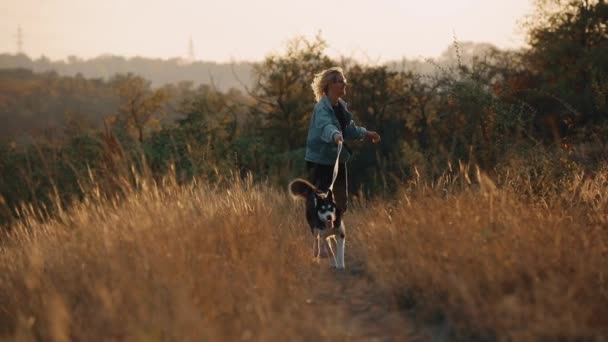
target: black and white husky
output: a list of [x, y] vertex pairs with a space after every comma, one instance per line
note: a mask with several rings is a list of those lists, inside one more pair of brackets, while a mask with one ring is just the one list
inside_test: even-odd
[[[296, 179], [289, 183], [288, 189], [291, 195], [296, 198], [304, 198], [306, 201], [306, 218], [315, 240], [313, 247], [313, 252], [315, 260], [319, 261], [322, 247], [328, 248], [332, 256], [336, 268], [340, 269], [344, 269], [345, 227], [341, 217], [341, 213], [337, 210], [332, 191], [322, 192], [309, 182], [302, 179]], [[337, 246], [337, 256], [332, 249], [331, 239], [335, 239]]]

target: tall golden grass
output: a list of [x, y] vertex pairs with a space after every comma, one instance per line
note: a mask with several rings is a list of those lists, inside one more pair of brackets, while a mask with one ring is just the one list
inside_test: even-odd
[[608, 169], [593, 176], [575, 175], [558, 191], [535, 201], [519, 196], [515, 182], [526, 181], [504, 179], [497, 185], [479, 171], [469, 179], [448, 177], [429, 186], [419, 180], [403, 187], [396, 199], [355, 203], [347, 215], [346, 273], [333, 270], [326, 264], [312, 264], [312, 240], [304, 220], [302, 203], [292, 201], [283, 190], [245, 180], [234, 180], [228, 187], [198, 181], [179, 186], [171, 176], [158, 183], [147, 178], [137, 179], [137, 186], [124, 188], [119, 196], [103, 196], [100, 191], [91, 190], [84, 200], [60, 211], [55, 218], [41, 221], [33, 208], [22, 208], [21, 218], [0, 236], [0, 337], [18, 340], [254, 340], [258, 341], [331, 339], [348, 340], [433, 338], [431, 326], [439, 315], [453, 338], [465, 336], [498, 339], [608, 338], [608, 216]]
[[[123, 189], [121, 196], [106, 198], [95, 190], [83, 201], [61, 211], [54, 220], [40, 221], [33, 209], [24, 208], [19, 221], [0, 237], [0, 336], [13, 340], [127, 340], [146, 341], [165, 340], [210, 340], [303, 341], [325, 339], [349, 340], [391, 334], [411, 335], [407, 327], [400, 323], [392, 324], [383, 330], [365, 322], [368, 313], [382, 312], [391, 322], [399, 321], [395, 306], [382, 300], [368, 279], [361, 278], [357, 272], [337, 273], [326, 264], [312, 263], [312, 237], [305, 223], [302, 203], [292, 201], [284, 191], [253, 183], [250, 179], [243, 181], [236, 180], [228, 187], [197, 183], [179, 185], [168, 177], [162, 185], [147, 179], [138, 179], [136, 187]], [[387, 316], [389, 305], [396, 310]]]
[[458, 182], [443, 182], [440, 187], [418, 184], [403, 189], [399, 200], [389, 205], [379, 202], [368, 210], [376, 215], [364, 231], [369, 268], [375, 278], [391, 291], [404, 307], [417, 312], [422, 321], [443, 319], [458, 334], [486, 339], [523, 340], [585, 338], [602, 340], [608, 337], [608, 169], [591, 176], [585, 176], [581, 171], [569, 179], [562, 180], [561, 191], [547, 193], [533, 201], [514, 190], [533, 187], [529, 180], [503, 179], [505, 186], [499, 187], [485, 175], [478, 171], [472, 187], [451, 195]]

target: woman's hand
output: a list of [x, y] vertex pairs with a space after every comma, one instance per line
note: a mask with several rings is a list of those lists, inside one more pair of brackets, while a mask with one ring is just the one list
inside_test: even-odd
[[340, 133], [336, 133], [334, 137], [335, 143], [338, 144], [343, 142], [343, 138], [341, 134]]
[[366, 139], [372, 142], [373, 143], [377, 143], [381, 140], [381, 136], [377, 133], [372, 131], [368, 131], [366, 134]]

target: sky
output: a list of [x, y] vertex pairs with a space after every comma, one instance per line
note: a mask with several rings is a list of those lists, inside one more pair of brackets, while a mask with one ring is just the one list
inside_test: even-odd
[[404, 58], [419, 59], [438, 56], [455, 40], [491, 43], [500, 48], [517, 48], [525, 46], [525, 34], [519, 27], [522, 19], [532, 11], [531, 0], [319, 0], [52, 0], [0, 0], [0, 53], [17, 53], [18, 28], [22, 33], [22, 51], [31, 57], [38, 58], [43, 55], [53, 60], [64, 59], [70, 55], [88, 59], [106, 54], [134, 57], [162, 58], [187, 57], [190, 36], [193, 44], [195, 59], [220, 62], [237, 61], [259, 61], [271, 53], [280, 53], [288, 41], [299, 35], [311, 40], [319, 33], [328, 44], [327, 54], [332, 57], [345, 56], [368, 62], [382, 62]]

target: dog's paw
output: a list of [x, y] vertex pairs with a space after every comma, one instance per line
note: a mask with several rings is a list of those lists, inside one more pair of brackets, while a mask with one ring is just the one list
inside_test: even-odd
[[345, 265], [344, 262], [338, 259], [338, 260], [335, 261], [334, 266], [337, 270], [343, 270], [345, 269]]
[[344, 263], [340, 263], [338, 260], [334, 259], [332, 260], [330, 260], [330, 267], [340, 270], [343, 270], [345, 268]]

